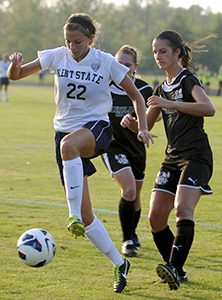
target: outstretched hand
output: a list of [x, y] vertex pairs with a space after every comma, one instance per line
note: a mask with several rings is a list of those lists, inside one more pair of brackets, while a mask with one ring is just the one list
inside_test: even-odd
[[138, 132], [137, 139], [141, 142], [143, 142], [148, 148], [149, 146], [149, 140], [151, 140], [151, 143], [154, 144], [154, 142], [153, 138], [157, 138], [159, 136], [151, 134], [147, 129], [138, 131], [138, 127], [137, 119], [129, 114], [127, 114], [122, 118], [121, 123], [120, 123], [123, 128], [137, 129], [137, 130], [133, 130], [137, 132]]
[[139, 130], [137, 137], [137, 138], [139, 141], [144, 143], [147, 147], [148, 149], [149, 147], [149, 139], [153, 145], [154, 143], [154, 142], [153, 138], [157, 138], [159, 136], [151, 134], [148, 130]]
[[13, 54], [9, 56], [9, 60], [17, 67], [21, 67], [23, 61], [23, 57], [22, 53], [15, 52], [14, 54], [13, 52]]

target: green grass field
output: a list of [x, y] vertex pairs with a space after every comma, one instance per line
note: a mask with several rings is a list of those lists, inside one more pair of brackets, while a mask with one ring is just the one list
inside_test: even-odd
[[[158, 278], [155, 272], [155, 265], [162, 261], [153, 243], [147, 218], [149, 206], [150, 191], [163, 158], [166, 141], [163, 129], [162, 122], [157, 123], [152, 132], [160, 136], [147, 151], [147, 160], [146, 177], [142, 193], [142, 215], [137, 232], [143, 247], [138, 252], [138, 256], [130, 259], [133, 266], [128, 276], [128, 284], [122, 294], [114, 294], [113, 289], [113, 270], [111, 262], [96, 249], [92, 245], [87, 238], [74, 239], [67, 230], [65, 224], [68, 214], [68, 210], [63, 190], [61, 186], [54, 155], [54, 130], [52, 121], [55, 109], [52, 87], [44, 86], [27, 86], [11, 84], [9, 88], [9, 103], [0, 102], [0, 126], [1, 130], [0, 157], [1, 166], [0, 171], [0, 224], [1, 228], [0, 241], [1, 248], [0, 263], [0, 299], [9, 300], [32, 299], [48, 300], [52, 299], [59, 300], [106, 300], [110, 299], [133, 300], [155, 300], [160, 299], [169, 300], [173, 299], [182, 300], [206, 300], [221, 299], [222, 289], [222, 220], [221, 216], [222, 208], [221, 197], [222, 193], [221, 178], [222, 160], [221, 156], [222, 142], [221, 130], [222, 126], [222, 97], [211, 97], [217, 109], [216, 115], [212, 118], [205, 118], [205, 128], [208, 134], [214, 153], [214, 172], [210, 185], [214, 191], [214, 195], [202, 197], [196, 209], [195, 214], [196, 229], [194, 242], [185, 266], [190, 282], [182, 284], [178, 291], [170, 291], [166, 285], [153, 285]], [[93, 160], [99, 172], [89, 178], [89, 183], [93, 208], [95, 213], [107, 229], [118, 250], [121, 250], [121, 231], [117, 212], [120, 193], [117, 184], [113, 181], [99, 158]], [[35, 227], [43, 228], [51, 233], [55, 239], [57, 248], [55, 256], [51, 263], [41, 268], [31, 268], [22, 263], [17, 254], [16, 244], [19, 237], [24, 231]], [[174, 233], [176, 227], [173, 213], [169, 223]]]

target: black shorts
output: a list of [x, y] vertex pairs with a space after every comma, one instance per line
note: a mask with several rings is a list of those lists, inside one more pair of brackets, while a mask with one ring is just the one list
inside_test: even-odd
[[5, 86], [9, 85], [9, 79], [7, 77], [4, 77], [0, 78], [0, 85], [7, 85]]
[[143, 181], [145, 176], [146, 158], [147, 157], [136, 158], [129, 156], [129, 155], [123, 148], [119, 147], [112, 147], [112, 142], [107, 152], [102, 155], [102, 158], [107, 168], [111, 174], [111, 175], [116, 174], [121, 171], [127, 168], [131, 168], [136, 181]]
[[[101, 120], [97, 121], [93, 121], [89, 122], [82, 127], [84, 127], [90, 129], [94, 135], [96, 140], [96, 155], [92, 157], [88, 158], [81, 158], [83, 164], [84, 176], [89, 176], [93, 175], [96, 171], [96, 169], [92, 162], [89, 160], [100, 155], [105, 152], [109, 145], [112, 137], [113, 131], [113, 127], [112, 129], [111, 123]], [[62, 185], [64, 185], [63, 170], [63, 166], [61, 157], [60, 146], [61, 141], [68, 133], [61, 132], [57, 131], [56, 133], [55, 131], [55, 145], [56, 159], [59, 170]]]
[[213, 192], [208, 184], [209, 181], [212, 175], [213, 165], [212, 161], [212, 157], [207, 156], [205, 157], [195, 156], [188, 160], [183, 161], [178, 163], [172, 164], [163, 163], [155, 181], [154, 187], [151, 191], [161, 190], [170, 193], [174, 195], [176, 194], [177, 186], [185, 186], [194, 188], [202, 190], [202, 194], [212, 194]]

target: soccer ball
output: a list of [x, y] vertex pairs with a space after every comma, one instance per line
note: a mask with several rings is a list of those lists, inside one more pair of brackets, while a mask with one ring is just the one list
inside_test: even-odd
[[18, 240], [17, 245], [17, 251], [20, 258], [23, 262], [29, 266], [34, 267], [41, 267], [49, 263], [53, 258], [55, 254], [56, 248], [55, 240], [50, 233], [45, 230], [37, 228], [32, 229], [28, 230], [21, 235]]

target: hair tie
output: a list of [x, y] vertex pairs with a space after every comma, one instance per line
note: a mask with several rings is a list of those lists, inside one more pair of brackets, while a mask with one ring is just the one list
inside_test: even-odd
[[90, 23], [84, 19], [83, 18], [74, 16], [74, 17], [69, 18], [66, 23], [76, 23], [88, 29], [90, 33], [91, 34], [95, 34], [95, 27]]
[[187, 55], [187, 52], [185, 44], [183, 46], [184, 55]]

